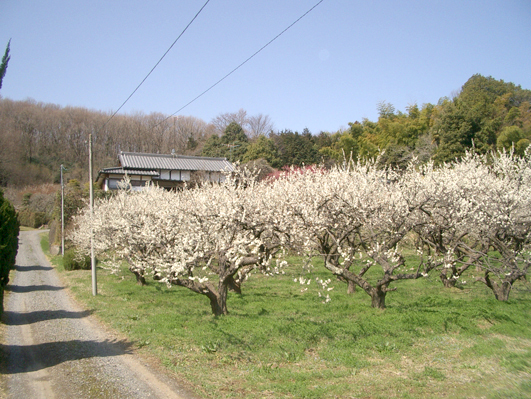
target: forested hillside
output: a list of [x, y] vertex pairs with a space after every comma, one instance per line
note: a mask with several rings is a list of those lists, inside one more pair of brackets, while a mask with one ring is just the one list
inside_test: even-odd
[[341, 161], [343, 154], [370, 158], [385, 149], [382, 161], [400, 167], [413, 156], [443, 162], [460, 156], [472, 145], [481, 153], [498, 148], [510, 149], [513, 144], [517, 153], [523, 153], [531, 138], [531, 91], [514, 84], [475, 74], [462, 87], [461, 91], [453, 98], [442, 98], [435, 104], [411, 105], [403, 112], [395, 110], [394, 105], [384, 102], [378, 104], [379, 117], [377, 121], [364, 120], [348, 123], [349, 129], [336, 132], [293, 132], [289, 130], [275, 131], [268, 116], [259, 115], [249, 117], [245, 111], [221, 115], [209, 122], [190, 116], [168, 117], [162, 114], [146, 114], [118, 115], [109, 121], [110, 113], [79, 108], [63, 107], [28, 100], [23, 102], [0, 98], [0, 186], [19, 186], [31, 184], [59, 182], [61, 163], [68, 169], [69, 178], [87, 181], [88, 146], [87, 141], [89, 132], [93, 134], [94, 161], [96, 170], [115, 165], [118, 151], [169, 153], [173, 150], [179, 154], [221, 156], [245, 162], [263, 158], [272, 167]]

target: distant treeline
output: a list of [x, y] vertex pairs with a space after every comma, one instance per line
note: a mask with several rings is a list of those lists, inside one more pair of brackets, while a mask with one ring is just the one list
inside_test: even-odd
[[475, 74], [463, 86], [459, 94], [452, 98], [442, 98], [435, 104], [411, 105], [406, 108], [406, 112], [396, 111], [392, 104], [382, 102], [378, 104], [379, 116], [377, 122], [365, 120], [348, 123], [349, 129], [333, 132], [309, 132], [275, 131], [268, 115], [248, 116], [244, 109], [234, 113], [221, 114], [208, 123], [192, 116], [169, 117], [159, 113], [146, 114], [117, 115], [109, 121], [110, 113], [27, 101], [0, 100], [0, 186], [20, 186], [38, 183], [59, 182], [60, 164], [66, 165], [70, 178], [86, 181], [88, 177], [88, 134], [93, 133], [94, 164], [95, 170], [116, 165], [118, 151], [126, 151], [177, 154], [227, 157], [233, 161], [247, 162], [259, 159], [264, 160], [273, 168], [281, 168], [287, 165], [308, 165], [322, 162], [330, 163], [343, 161], [343, 156], [372, 157], [384, 150], [381, 161], [401, 168], [414, 156], [422, 160], [434, 159], [438, 163], [461, 157], [472, 146], [481, 154], [497, 148], [515, 148], [516, 153], [523, 153], [531, 140], [531, 91], [514, 84]]

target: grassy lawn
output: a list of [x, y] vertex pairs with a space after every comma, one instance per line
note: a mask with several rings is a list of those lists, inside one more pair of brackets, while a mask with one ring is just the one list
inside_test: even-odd
[[[137, 286], [133, 275], [125, 269], [117, 276], [98, 268], [98, 296], [92, 297], [90, 271], [65, 272], [60, 265], [61, 257], [54, 257], [53, 261], [76, 298], [109, 326], [129, 337], [140, 351], [157, 356], [164, 365], [195, 386], [198, 394], [207, 398], [524, 398], [531, 397], [531, 284], [519, 282], [514, 286], [509, 303], [497, 302], [490, 291], [480, 284], [467, 284], [454, 289], [444, 289], [435, 275], [426, 279], [396, 283], [398, 290], [387, 295], [387, 310], [371, 309], [369, 296], [359, 289], [352, 295], [346, 295], [346, 286], [339, 282], [332, 282], [331, 303], [322, 304], [314, 281], [303, 294], [300, 285], [292, 281], [300, 275], [293, 265], [286, 274], [272, 278], [254, 274], [242, 287], [243, 295], [230, 294], [228, 304], [230, 315], [223, 317], [212, 317], [207, 299], [182, 288], [169, 288], [153, 281], [144, 287]], [[329, 274], [317, 265], [317, 277], [330, 278]], [[299, 259], [293, 258], [290, 262], [295, 265]]]

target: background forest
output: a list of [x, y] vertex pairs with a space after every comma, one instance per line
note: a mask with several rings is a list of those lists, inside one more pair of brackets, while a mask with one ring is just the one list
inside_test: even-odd
[[335, 132], [294, 132], [289, 130], [275, 131], [271, 119], [265, 115], [249, 116], [244, 110], [220, 115], [208, 123], [192, 116], [169, 117], [160, 113], [117, 115], [109, 121], [111, 113], [86, 109], [39, 103], [31, 100], [21, 102], [0, 98], [0, 186], [18, 188], [28, 185], [60, 182], [60, 164], [66, 166], [68, 179], [88, 180], [88, 134], [92, 132], [95, 171], [116, 165], [118, 151], [169, 153], [225, 157], [233, 161], [248, 162], [262, 159], [261, 164], [278, 169], [288, 165], [296, 165], [337, 162], [350, 153], [355, 157], [372, 157], [385, 149], [381, 161], [400, 168], [415, 155], [423, 161], [432, 158], [439, 163], [459, 157], [472, 146], [481, 154], [497, 148], [509, 149], [514, 145], [516, 153], [523, 153], [531, 138], [531, 91], [514, 84], [474, 74], [453, 98], [441, 98], [437, 104], [412, 104], [403, 112], [395, 110], [392, 104], [382, 102], [377, 105], [379, 114], [378, 121], [365, 120], [348, 123], [349, 128]]

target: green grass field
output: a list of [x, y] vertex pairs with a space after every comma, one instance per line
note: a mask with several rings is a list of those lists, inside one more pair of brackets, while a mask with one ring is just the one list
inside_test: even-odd
[[[305, 294], [293, 279], [299, 276], [296, 266], [289, 267], [286, 274], [272, 278], [254, 274], [242, 287], [243, 295], [230, 293], [228, 303], [230, 315], [222, 317], [213, 317], [207, 298], [178, 287], [169, 288], [153, 281], [144, 287], [137, 286], [133, 275], [125, 269], [117, 276], [98, 268], [98, 296], [92, 297], [90, 271], [65, 272], [60, 266], [60, 257], [54, 257], [53, 262], [76, 298], [106, 324], [129, 338], [138, 350], [158, 357], [162, 364], [193, 385], [198, 395], [208, 398], [531, 398], [531, 284], [519, 282], [515, 285], [509, 303], [498, 302], [487, 288], [479, 283], [467, 284], [454, 289], [444, 289], [435, 274], [431, 278], [396, 283], [397, 291], [388, 293], [386, 310], [371, 309], [369, 296], [359, 289], [353, 295], [347, 295], [345, 283], [332, 282], [331, 303], [323, 304], [313, 281]], [[330, 278], [330, 274], [317, 264], [315, 277]], [[298, 258], [291, 258], [291, 264], [296, 265]]]

